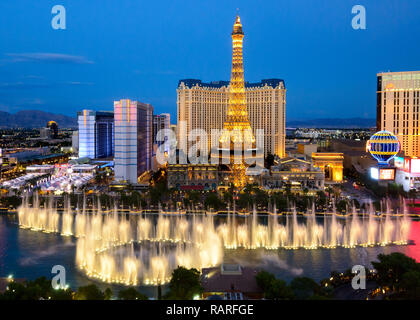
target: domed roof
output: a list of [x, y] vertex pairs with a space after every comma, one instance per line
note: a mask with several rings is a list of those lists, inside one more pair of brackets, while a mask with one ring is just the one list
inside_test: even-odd
[[397, 155], [400, 150], [400, 143], [397, 137], [392, 133], [388, 131], [384, 130], [376, 133], [369, 139], [366, 145], [367, 151], [377, 160], [379, 164], [386, 165], [391, 159]]
[[59, 126], [58, 125], [55, 121], [50, 120], [52, 121], [50, 121], [47, 123], [47, 127], [55, 126]]

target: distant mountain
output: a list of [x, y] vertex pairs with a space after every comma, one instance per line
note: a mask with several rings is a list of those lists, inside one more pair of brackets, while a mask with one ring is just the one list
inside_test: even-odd
[[349, 118], [345, 119], [335, 118], [323, 118], [325, 119], [302, 120], [296, 120], [286, 121], [286, 127], [303, 128], [343, 128], [341, 129], [350, 128], [368, 128], [376, 126], [376, 119], [362, 118]]
[[0, 111], [0, 128], [38, 128], [45, 127], [48, 122], [52, 120], [56, 122], [60, 128], [77, 128], [77, 122], [76, 118], [71, 117], [59, 114], [55, 114], [47, 112], [36, 110], [23, 110], [13, 114], [7, 113], [9, 112]]

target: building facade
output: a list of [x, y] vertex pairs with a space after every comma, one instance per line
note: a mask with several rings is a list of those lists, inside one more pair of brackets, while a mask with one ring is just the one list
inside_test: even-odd
[[114, 153], [114, 116], [113, 112], [101, 111], [101, 112], [89, 110], [82, 110], [84, 111], [78, 112], [79, 158], [87, 157], [93, 159], [111, 157]]
[[114, 159], [115, 163], [115, 180], [120, 181], [126, 181], [133, 184], [137, 184], [139, 176], [144, 172], [152, 169], [153, 135], [153, 109], [152, 105], [126, 99], [118, 101], [114, 101], [115, 135], [115, 155]]
[[79, 149], [79, 132], [80, 131], [76, 130], [72, 132], [72, 148], [74, 153], [78, 153]]
[[57, 139], [58, 137], [58, 124], [54, 121], [49, 121], [46, 126], [49, 130], [50, 129], [51, 134], [50, 134], [52, 139]]
[[392, 132], [397, 136], [401, 144], [401, 150], [408, 156], [420, 156], [419, 120], [420, 106], [420, 71], [414, 71], [410, 72], [390, 72], [377, 74], [377, 131], [386, 130]]
[[[170, 114], [168, 113], [164, 113], [157, 115], [153, 115], [153, 143], [158, 145], [159, 146], [165, 142], [163, 141], [157, 141], [157, 135], [160, 130], [167, 129], [171, 129]], [[164, 137], [166, 142], [168, 137]], [[164, 150], [167, 151], [169, 150]]]
[[46, 140], [51, 139], [51, 135], [52, 136], [50, 128], [44, 127], [46, 128], [40, 128], [40, 137], [41, 139], [45, 139]]
[[301, 191], [306, 188], [309, 190], [324, 190], [325, 175], [321, 169], [314, 167], [310, 161], [300, 159], [291, 157], [287, 157], [280, 160], [278, 164], [270, 168], [270, 172], [266, 172], [262, 177], [262, 184], [264, 188], [270, 190], [285, 189], [288, 184], [292, 191]]
[[312, 153], [312, 164], [314, 168], [318, 168], [324, 172], [326, 181], [334, 183], [341, 183], [343, 180], [343, 165], [344, 157], [343, 153], [335, 153], [320, 152], [316, 153]]
[[393, 161], [394, 161], [394, 167], [396, 168], [395, 175], [395, 183], [402, 186], [405, 192], [409, 192], [411, 190], [420, 191], [420, 159], [416, 157], [395, 157]]
[[[189, 132], [194, 129], [203, 129], [210, 135], [212, 129], [222, 129], [227, 116], [227, 111], [229, 100], [230, 85], [228, 81], [220, 81], [208, 83], [204, 83], [200, 80], [192, 79], [179, 80], [177, 91], [177, 119], [178, 123], [177, 138], [180, 142], [180, 130], [179, 125], [181, 121], [185, 121], [186, 125], [186, 131]], [[246, 103], [248, 112], [248, 116], [254, 136], [256, 135], [256, 129], [264, 129], [264, 155], [270, 154], [276, 154], [283, 158], [285, 154], [285, 106], [286, 102], [285, 98], [286, 92], [284, 81], [280, 79], [265, 79], [258, 83], [251, 83], [245, 82]], [[209, 136], [209, 151], [211, 140]], [[190, 141], [187, 146], [190, 147]]]
[[219, 182], [219, 174], [217, 165], [205, 164], [190, 165], [188, 164], [175, 164], [173, 165], [168, 165], [167, 174], [168, 188], [174, 188], [178, 190], [217, 190]]

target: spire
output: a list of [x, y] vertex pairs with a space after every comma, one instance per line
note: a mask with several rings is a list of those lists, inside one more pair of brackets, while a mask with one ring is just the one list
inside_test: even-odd
[[239, 15], [237, 15], [236, 18], [233, 29], [232, 35], [235, 34], [243, 34], [242, 27], [242, 26]]

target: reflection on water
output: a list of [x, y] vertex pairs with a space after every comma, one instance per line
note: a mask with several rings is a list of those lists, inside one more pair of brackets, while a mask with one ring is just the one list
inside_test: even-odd
[[[333, 212], [321, 218], [316, 217], [314, 204], [302, 218], [292, 207], [292, 215], [279, 216], [275, 207], [272, 215], [260, 217], [254, 207], [252, 214], [239, 216], [236, 212], [228, 212], [227, 217], [221, 217], [209, 212], [199, 215], [186, 216], [175, 212], [165, 213], [160, 210], [156, 213], [129, 214], [120, 212], [115, 208], [104, 215], [100, 202], [91, 212], [87, 212], [85, 199], [81, 210], [72, 211], [69, 198], [61, 215], [54, 206], [52, 196], [47, 207], [40, 207], [38, 196], [34, 196], [32, 205], [26, 196], [18, 210], [18, 221], [21, 228], [47, 233], [57, 233], [63, 237], [77, 237], [75, 263], [90, 278], [98, 279], [104, 282], [131, 285], [143, 284], [148, 285], [164, 284], [169, 281], [173, 270], [178, 266], [200, 269], [222, 264], [225, 250], [246, 249], [259, 252], [253, 254], [258, 261], [286, 269], [286, 264], [264, 250], [292, 249], [349, 248], [394, 245], [406, 245], [410, 230], [411, 220], [405, 212], [401, 214], [392, 214], [387, 210], [378, 217], [372, 207], [360, 217], [355, 208], [348, 214], [343, 216]], [[39, 257], [59, 249], [52, 246], [47, 251], [39, 253]], [[34, 259], [26, 259], [26, 264], [30, 264]], [[321, 264], [317, 260], [310, 264]], [[315, 253], [310, 259], [318, 258]]]
[[[292, 250], [281, 249], [275, 250], [257, 249], [253, 250], [239, 249], [233, 250], [225, 248], [223, 262], [235, 262], [265, 269], [286, 280], [302, 275], [311, 277], [318, 280], [328, 277], [331, 270], [343, 271], [356, 264], [369, 265], [371, 261], [376, 260], [378, 253], [402, 252], [420, 262], [420, 221], [412, 221], [409, 239], [414, 241], [414, 245], [398, 246], [393, 245], [387, 246], [344, 248], [340, 247], [333, 249], [318, 248], [317, 250], [308, 250], [304, 249]], [[93, 282], [75, 267], [76, 239], [71, 237], [65, 237], [52, 233], [42, 233], [18, 228], [14, 216], [0, 216], [0, 276], [3, 277], [13, 273], [14, 277], [32, 279], [42, 276], [51, 277], [51, 269], [53, 265], [61, 264], [66, 268], [67, 281], [73, 288]], [[151, 296], [156, 296], [156, 289], [149, 287], [140, 287], [142, 292]], [[96, 283], [104, 289], [108, 284]]]

